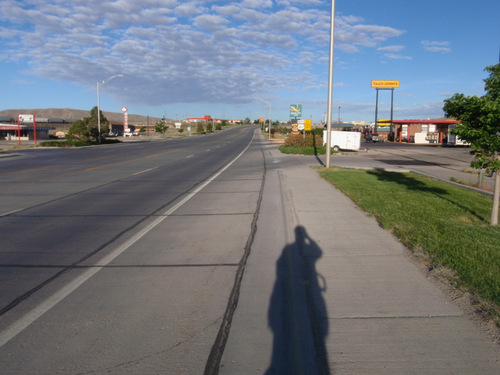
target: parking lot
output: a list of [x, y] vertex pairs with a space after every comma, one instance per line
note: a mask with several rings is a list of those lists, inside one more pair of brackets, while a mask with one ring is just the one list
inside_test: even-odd
[[[455, 181], [472, 186], [477, 186], [479, 178], [479, 171], [470, 167], [470, 163], [474, 158], [469, 147], [443, 147], [439, 145], [422, 145], [399, 143], [373, 143], [362, 143], [361, 147], [362, 151], [357, 154], [363, 157], [385, 163], [395, 167], [405, 168], [413, 171], [429, 175], [433, 177], [448, 181]], [[493, 192], [493, 178], [484, 173], [481, 189]]]

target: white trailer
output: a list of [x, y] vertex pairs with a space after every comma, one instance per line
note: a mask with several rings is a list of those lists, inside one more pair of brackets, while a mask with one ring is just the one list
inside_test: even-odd
[[[341, 131], [331, 131], [331, 146], [335, 151], [344, 150], [349, 150], [358, 151], [361, 146], [361, 132]], [[327, 144], [327, 132], [328, 131], [324, 130], [323, 135], [323, 145]]]

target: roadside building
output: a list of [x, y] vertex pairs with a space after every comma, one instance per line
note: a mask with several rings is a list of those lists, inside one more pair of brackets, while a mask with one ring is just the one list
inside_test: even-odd
[[[441, 119], [414, 120], [392, 120], [394, 137], [395, 142], [403, 142], [423, 144], [436, 143], [446, 143], [448, 139], [449, 125], [454, 125], [459, 121], [452, 119], [443, 118]], [[379, 126], [377, 126], [377, 133], [381, 135], [386, 139], [390, 138], [390, 120], [379, 121]]]
[[223, 123], [221, 122], [225, 121], [228, 123], [233, 124], [242, 123], [243, 121], [244, 120], [236, 119], [230, 119], [228, 120], [213, 118], [209, 115], [206, 115], [202, 118], [188, 118], [187, 117], [186, 122], [191, 123], [208, 122], [219, 123]]
[[[7, 124], [5, 123], [0, 123], [0, 140], [5, 140], [22, 140], [26, 141], [35, 139], [35, 126]], [[36, 125], [36, 138], [39, 140], [44, 140], [49, 139], [49, 130], [55, 130], [55, 127], [40, 126]]]

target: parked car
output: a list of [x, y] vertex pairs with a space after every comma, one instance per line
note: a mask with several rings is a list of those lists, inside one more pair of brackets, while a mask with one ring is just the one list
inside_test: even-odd
[[376, 133], [372, 133], [374, 134], [367, 134], [365, 138], [365, 141], [368, 142], [376, 142], [383, 143], [384, 141], [384, 139]]

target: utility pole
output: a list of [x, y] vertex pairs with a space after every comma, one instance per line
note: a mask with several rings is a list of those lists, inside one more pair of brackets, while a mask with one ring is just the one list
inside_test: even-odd
[[332, 113], [333, 91], [333, 80], [334, 46], [334, 38], [335, 34], [334, 30], [335, 24], [335, 0], [332, 0], [331, 5], [331, 14], [330, 37], [329, 67], [328, 88], [328, 97], [327, 120], [327, 133], [326, 156], [326, 167], [329, 168], [330, 166], [331, 150], [331, 129]]

